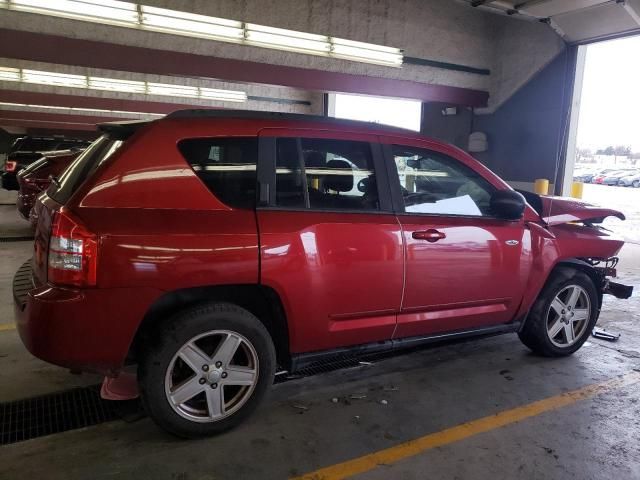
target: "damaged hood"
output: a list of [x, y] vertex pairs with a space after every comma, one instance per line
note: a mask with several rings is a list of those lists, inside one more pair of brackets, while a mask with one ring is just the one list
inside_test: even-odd
[[539, 213], [543, 220], [550, 226], [571, 222], [578, 222], [601, 223], [606, 217], [613, 216], [625, 221], [625, 215], [619, 211], [611, 209], [595, 206], [573, 198], [567, 197], [545, 196], [539, 196], [541, 203]]

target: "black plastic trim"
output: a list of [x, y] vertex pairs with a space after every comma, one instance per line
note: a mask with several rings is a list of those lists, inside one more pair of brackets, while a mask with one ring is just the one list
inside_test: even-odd
[[487, 336], [517, 332], [520, 328], [520, 322], [467, 330], [456, 331], [425, 336], [412, 337], [382, 341], [342, 348], [291, 355], [290, 369], [292, 373], [321, 363], [334, 361], [348, 357], [351, 358], [374, 353], [405, 349], [442, 342], [472, 337]]
[[[318, 115], [313, 115], [289, 113], [240, 110], [185, 109], [183, 110], [178, 110], [166, 115], [165, 119], [194, 118], [233, 119], [271, 120], [278, 121], [293, 121], [305, 124], [311, 122], [323, 123], [337, 127], [347, 127], [364, 128], [381, 132], [399, 133], [422, 137], [419, 133], [411, 130], [374, 123], [343, 119]], [[136, 122], [116, 122], [99, 125], [121, 125], [130, 124]], [[303, 128], [299, 126], [295, 128]]]
[[487, 76], [491, 74], [491, 70], [484, 68], [473, 67], [465, 65], [439, 61], [415, 57], [404, 56], [403, 61], [404, 64], [408, 64], [433, 67], [447, 70], [458, 71], [480, 75]]

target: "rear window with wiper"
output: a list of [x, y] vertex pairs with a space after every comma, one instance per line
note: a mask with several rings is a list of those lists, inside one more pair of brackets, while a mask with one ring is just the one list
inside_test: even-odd
[[59, 178], [54, 178], [51, 185], [47, 191], [47, 195], [57, 202], [64, 205], [85, 180], [106, 160], [117, 151], [124, 141], [111, 138], [107, 135], [103, 135], [94, 142], [72, 162]]

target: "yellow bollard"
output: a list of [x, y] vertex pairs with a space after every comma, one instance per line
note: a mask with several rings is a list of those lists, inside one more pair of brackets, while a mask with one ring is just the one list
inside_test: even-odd
[[534, 192], [537, 194], [542, 195], [546, 195], [548, 194], [549, 186], [549, 180], [547, 179], [536, 179], [535, 181], [534, 188]]
[[582, 199], [583, 193], [583, 188], [584, 184], [581, 182], [573, 182], [572, 184], [571, 191], [571, 195], [573, 198]]

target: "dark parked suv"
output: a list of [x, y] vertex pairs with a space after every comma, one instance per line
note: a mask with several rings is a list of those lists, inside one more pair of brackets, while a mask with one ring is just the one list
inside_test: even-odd
[[39, 159], [30, 164], [19, 172], [16, 177], [19, 187], [19, 191], [16, 203], [17, 209], [22, 217], [31, 221], [35, 227], [36, 222], [36, 218], [31, 215], [32, 208], [38, 195], [50, 185], [52, 181], [57, 181], [58, 176], [72, 161], [82, 150], [63, 150], [61, 151], [45, 152]]
[[463, 151], [407, 131], [327, 118], [247, 112], [181, 111], [156, 121], [102, 125], [102, 136], [80, 155], [39, 200], [33, 258], [20, 269], [14, 282], [16, 319], [22, 340], [35, 356], [73, 370], [99, 372], [116, 379], [127, 365], [136, 365], [139, 390], [148, 413], [162, 427], [181, 436], [199, 436], [226, 430], [244, 419], [256, 406], [272, 382], [277, 367], [292, 371], [342, 355], [393, 349], [473, 335], [517, 332], [524, 344], [539, 354], [557, 357], [572, 354], [584, 343], [598, 318], [603, 292], [627, 298], [632, 288], [609, 281], [622, 241], [596, 225], [609, 215], [625, 218], [621, 213], [572, 200], [528, 195], [529, 201]]
[[35, 137], [27, 136], [16, 139], [10, 150], [1, 175], [2, 187], [7, 190], [19, 190], [19, 185], [16, 177], [18, 173], [29, 165], [42, 157], [45, 152], [49, 152], [61, 150], [83, 150], [91, 143], [85, 140], [55, 136], [51, 137]]

